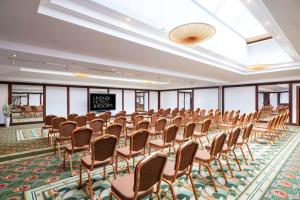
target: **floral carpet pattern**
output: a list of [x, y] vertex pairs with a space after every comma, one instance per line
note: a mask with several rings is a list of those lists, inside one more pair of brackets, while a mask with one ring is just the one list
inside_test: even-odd
[[[77, 175], [71, 177], [69, 173], [69, 165], [67, 161], [66, 170], [61, 167], [62, 161], [57, 156], [52, 153], [48, 155], [45, 154], [11, 162], [4, 162], [0, 163], [0, 200], [9, 199], [25, 199], [29, 200], [34, 199], [89, 199], [88, 195], [85, 191], [86, 187], [80, 187], [78, 182], [79, 178]], [[275, 144], [263, 144], [255, 142], [249, 144], [255, 159], [252, 162], [246, 148], [244, 149], [249, 165], [244, 162], [240, 150], [236, 150], [243, 171], [239, 171], [235, 162], [230, 155], [229, 161], [234, 171], [234, 177], [232, 178], [224, 160], [222, 162], [228, 180], [227, 184], [219, 171], [219, 165], [212, 164], [214, 178], [219, 192], [214, 192], [213, 188], [210, 184], [207, 170], [203, 166], [199, 174], [198, 167], [195, 165], [193, 169], [193, 179], [198, 192], [199, 199], [238, 199], [249, 186], [255, 183], [256, 177], [260, 175], [265, 167], [269, 165], [272, 161], [284, 148], [294, 142], [299, 136], [300, 129], [295, 127], [290, 132], [286, 134]], [[293, 151], [290, 157], [268, 190], [265, 194], [265, 199], [284, 199], [286, 196], [291, 199], [299, 199], [299, 186], [300, 180], [299, 176], [300, 162], [300, 147], [298, 143], [297, 148]], [[110, 189], [110, 181], [113, 180], [111, 167], [107, 167], [108, 177], [103, 178], [101, 168], [94, 171], [92, 176], [93, 182], [93, 187], [95, 197], [100, 197], [107, 200]], [[175, 183], [174, 188], [178, 199], [194, 199], [190, 183], [182, 177]], [[162, 183], [162, 199], [171, 199], [170, 191], [167, 184]], [[73, 156], [73, 168], [76, 174], [78, 174], [80, 154]], [[124, 163], [119, 164], [118, 176], [122, 176], [126, 173]], [[168, 157], [173, 160], [174, 155]], [[291, 188], [287, 189], [290, 184], [292, 184]], [[275, 194], [282, 194], [281, 197]], [[86, 173], [83, 177], [86, 178]], [[209, 136], [212, 138], [213, 134]]]

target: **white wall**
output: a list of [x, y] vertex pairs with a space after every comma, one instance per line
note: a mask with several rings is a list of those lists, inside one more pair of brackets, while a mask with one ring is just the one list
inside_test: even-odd
[[185, 102], [184, 101], [185, 105], [185, 109], [190, 109], [191, 107], [191, 95], [192, 97], [191, 93], [185, 93], [185, 100], [184, 98]]
[[240, 109], [242, 113], [246, 113], [255, 112], [256, 108], [255, 107], [255, 101], [256, 95], [255, 90], [255, 86], [247, 86], [245, 87], [234, 87], [224, 88], [224, 107], [225, 111], [228, 110], [236, 110]]
[[133, 90], [124, 90], [124, 109], [127, 113], [128, 114], [132, 114], [130, 113], [135, 112], [135, 91]]
[[87, 88], [82, 88], [70, 87], [69, 89], [70, 109], [70, 113], [76, 113], [80, 115], [85, 115], [87, 112], [88, 99], [87, 98]]
[[300, 86], [300, 83], [296, 83], [298, 84], [293, 84], [292, 87], [292, 100], [293, 98], [292, 103], [292, 123], [296, 123], [296, 105], [297, 101], [296, 103], [297, 99], [296, 92], [296, 87], [299, 86]]
[[29, 105], [32, 106], [39, 106], [40, 104], [40, 94], [29, 94]]
[[177, 107], [177, 91], [162, 91], [160, 97], [160, 107], [164, 109], [169, 108], [173, 109], [173, 108]]
[[116, 94], [116, 110], [111, 110], [112, 114], [113, 115], [114, 115], [118, 112], [122, 110], [122, 90], [118, 90], [110, 89], [109, 92], [111, 94]]
[[4, 124], [4, 118], [2, 110], [3, 105], [8, 103], [8, 85], [6, 84], [0, 84], [0, 124]]
[[179, 93], [179, 96], [178, 101], [179, 99], [178, 105], [179, 109], [183, 108], [185, 103], [184, 100], [184, 93]]
[[150, 91], [149, 94], [149, 99], [150, 97], [149, 101], [150, 99], [149, 105], [149, 109], [154, 109], [156, 112], [158, 109], [158, 92], [154, 91]]
[[258, 108], [262, 108], [262, 107], [264, 104], [264, 94], [262, 93], [258, 93]]
[[194, 109], [199, 108], [208, 110], [209, 109], [217, 109], [218, 107], [219, 102], [218, 101], [219, 97], [218, 92], [219, 92], [218, 88], [213, 88], [211, 89], [195, 89], [194, 92]]
[[60, 116], [67, 116], [67, 88], [65, 87], [57, 87], [47, 86], [46, 89], [46, 115], [52, 114]]
[[144, 107], [145, 111], [148, 111], [148, 100], [149, 96], [148, 98], [148, 93], [145, 93], [145, 101], [144, 99], [145, 103], [144, 101]]
[[276, 93], [270, 93], [270, 105], [272, 105], [275, 109], [276, 107], [277, 106], [279, 102], [278, 101], [278, 94]]
[[280, 93], [280, 103], [283, 104], [288, 104], [289, 102], [289, 92], [283, 92], [285, 93]]

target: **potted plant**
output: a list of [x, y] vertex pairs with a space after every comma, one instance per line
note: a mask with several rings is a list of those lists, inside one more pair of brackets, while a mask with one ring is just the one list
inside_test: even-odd
[[10, 118], [12, 111], [12, 105], [6, 104], [2, 107], [2, 111], [5, 118], [5, 126], [8, 127], [10, 126]]

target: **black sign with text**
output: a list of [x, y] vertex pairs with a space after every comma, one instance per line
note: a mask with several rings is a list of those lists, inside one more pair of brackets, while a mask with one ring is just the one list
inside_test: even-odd
[[94, 93], [90, 94], [90, 110], [93, 111], [110, 110], [115, 110], [116, 108], [116, 95], [114, 94], [97, 94]]

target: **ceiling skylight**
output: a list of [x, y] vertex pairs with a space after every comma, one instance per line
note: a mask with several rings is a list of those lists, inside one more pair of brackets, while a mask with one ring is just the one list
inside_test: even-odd
[[191, 0], [198, 3], [205, 8], [214, 15], [220, 20], [229, 26], [243, 37], [246, 39], [266, 34], [267, 32], [261, 24], [257, 20], [239, 0]]

